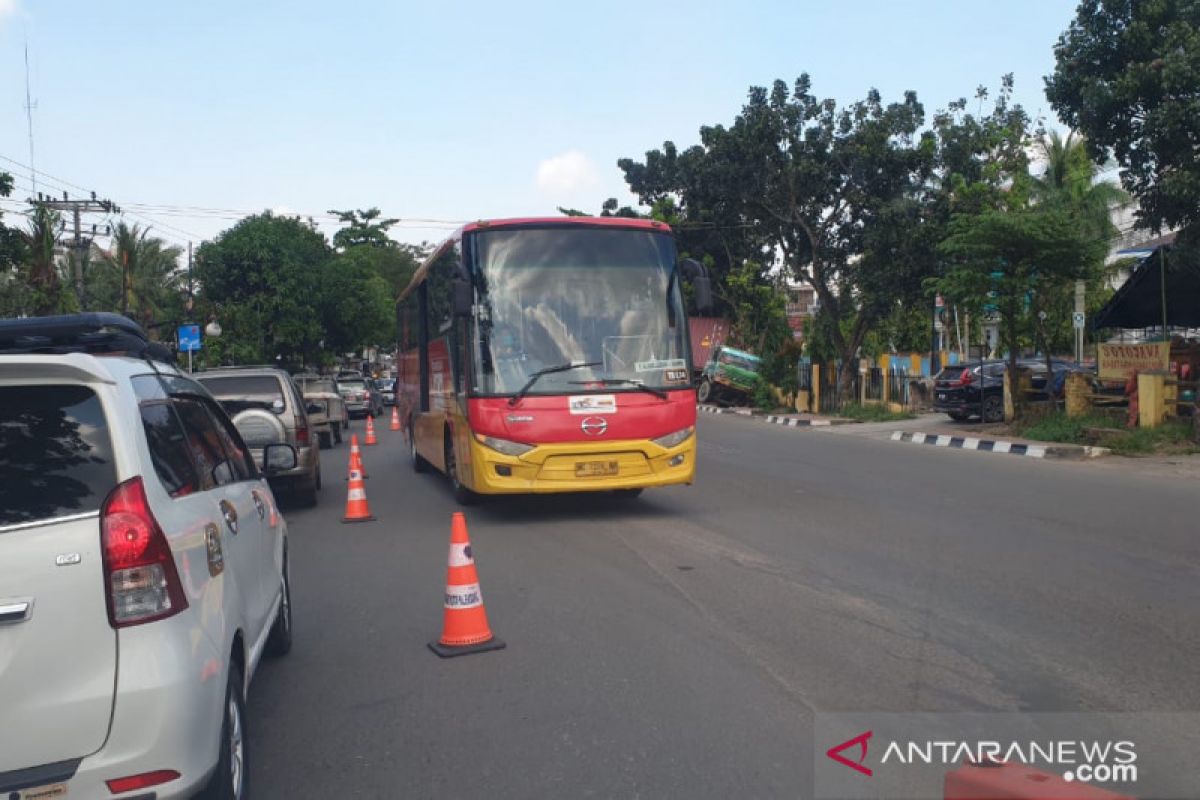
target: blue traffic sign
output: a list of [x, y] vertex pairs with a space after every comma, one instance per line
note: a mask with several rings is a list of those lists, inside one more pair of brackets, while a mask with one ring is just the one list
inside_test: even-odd
[[183, 325], [179, 326], [177, 332], [179, 352], [197, 352], [201, 350], [201, 340], [200, 325]]

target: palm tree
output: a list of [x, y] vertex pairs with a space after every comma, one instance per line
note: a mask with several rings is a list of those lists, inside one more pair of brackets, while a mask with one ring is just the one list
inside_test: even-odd
[[157, 322], [162, 322], [173, 300], [177, 300], [183, 289], [184, 275], [179, 271], [178, 261], [182, 251], [179, 246], [169, 246], [161, 239], [150, 236], [150, 229], [120, 222], [114, 231], [112, 248], [104, 257], [104, 261], [120, 275], [119, 308], [121, 313], [133, 317], [149, 330]]
[[[1113, 209], [1129, 201], [1129, 196], [1114, 183], [1098, 180], [1099, 170], [1087, 153], [1085, 140], [1072, 132], [1065, 137], [1053, 130], [1038, 142], [1045, 165], [1042, 175], [1033, 179], [1034, 199], [1038, 202], [1066, 209], [1072, 216], [1083, 233], [1090, 238], [1111, 243], [1120, 232], [1112, 220]], [[1089, 292], [1103, 284], [1104, 266], [1102, 259], [1089, 270]], [[1049, 371], [1050, 345], [1046, 326], [1039, 314], [1034, 321], [1046, 355]], [[1036, 310], [1043, 309], [1048, 298], [1035, 298]], [[1065, 300], [1057, 305], [1064, 309], [1068, 308]], [[1068, 287], [1061, 287], [1064, 293], [1070, 291]]]
[[28, 231], [24, 235], [27, 257], [27, 270], [28, 285], [31, 291], [30, 309], [34, 315], [46, 315], [61, 311], [62, 293], [62, 283], [55, 260], [56, 239], [60, 226], [60, 214], [41, 204], [35, 204], [30, 219]]
[[1088, 156], [1084, 139], [1072, 132], [1064, 138], [1055, 130], [1041, 138], [1039, 146], [1045, 161], [1045, 168], [1041, 176], [1034, 178], [1035, 197], [1041, 202], [1065, 204], [1073, 210], [1082, 226], [1086, 226], [1087, 232], [1104, 239], [1112, 239], [1118, 231], [1111, 218], [1112, 209], [1130, 200], [1129, 196], [1115, 184], [1107, 181], [1096, 181], [1100, 171]]

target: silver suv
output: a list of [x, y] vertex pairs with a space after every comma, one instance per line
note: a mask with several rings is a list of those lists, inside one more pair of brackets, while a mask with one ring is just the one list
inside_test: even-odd
[[[203, 387], [163, 359], [170, 355], [147, 344], [137, 325], [112, 313], [0, 321], [0, 722], [0, 797], [187, 797], [246, 798], [246, 692], [263, 653], [288, 653], [292, 636], [286, 524], [265, 479], [226, 414]], [[296, 460], [288, 444], [273, 444], [264, 453], [270, 469], [288, 469]]]
[[316, 505], [322, 485], [317, 435], [308, 418], [306, 403], [288, 373], [281, 369], [260, 366], [219, 368], [197, 373], [196, 377], [225, 408], [248, 445], [257, 463], [261, 466], [264, 448], [269, 444], [288, 443], [298, 454], [295, 468], [272, 476], [271, 483], [277, 490], [294, 492], [305, 505]]

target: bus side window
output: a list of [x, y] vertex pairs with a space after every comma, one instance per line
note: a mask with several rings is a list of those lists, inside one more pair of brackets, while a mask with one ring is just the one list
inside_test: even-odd
[[451, 302], [452, 282], [457, 270], [457, 249], [450, 245], [439, 254], [431, 267], [426, 282], [428, 289], [428, 317], [430, 324], [430, 339], [446, 334], [451, 324]]

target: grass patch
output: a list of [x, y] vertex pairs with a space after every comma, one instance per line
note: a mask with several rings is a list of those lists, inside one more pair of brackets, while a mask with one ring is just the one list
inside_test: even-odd
[[[1014, 426], [1014, 432], [1021, 437], [1041, 441], [1085, 445], [1099, 445], [1110, 448], [1116, 455], [1139, 456], [1158, 454], [1181, 454], [1200, 453], [1200, 446], [1192, 439], [1192, 422], [1188, 419], [1170, 420], [1158, 428], [1124, 428], [1123, 418], [1100, 414], [1069, 418], [1062, 411]], [[1119, 429], [1119, 432], [1097, 435], [1095, 431]]]
[[887, 406], [881, 404], [877, 405], [848, 404], [844, 406], [837, 412], [837, 416], [851, 419], [861, 422], [887, 422], [911, 419], [915, 418], [915, 414], [908, 412], [894, 412], [889, 410]]

